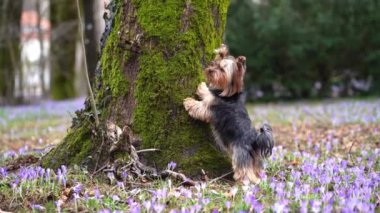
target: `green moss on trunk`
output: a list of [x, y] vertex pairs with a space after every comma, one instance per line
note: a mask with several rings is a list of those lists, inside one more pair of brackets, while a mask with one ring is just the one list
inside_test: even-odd
[[128, 82], [124, 74], [123, 70], [123, 66], [126, 60], [128, 60], [128, 51], [123, 50], [120, 46], [121, 30], [122, 30], [124, 14], [123, 9], [122, 1], [118, 1], [116, 15], [113, 23], [114, 23], [113, 29], [109, 36], [108, 36], [106, 44], [102, 52], [101, 61], [102, 70], [101, 81], [107, 87], [111, 90], [112, 96], [116, 98], [122, 96], [126, 95], [128, 92]]
[[143, 49], [139, 62], [140, 68], [136, 86], [135, 96], [138, 104], [134, 113], [133, 126], [137, 134], [141, 136], [143, 143], [143, 148], [160, 148], [162, 152], [156, 155], [151, 155], [150, 159], [156, 162], [160, 167], [164, 167], [168, 162], [173, 161], [177, 162], [182, 170], [193, 175], [202, 168], [211, 173], [218, 173], [231, 167], [224, 155], [214, 148], [212, 141], [209, 136], [209, 129], [207, 125], [192, 121], [184, 110], [182, 104], [183, 98], [193, 95], [197, 85], [203, 78], [202, 73], [203, 65], [213, 58], [213, 50], [220, 45], [224, 27], [227, 9], [229, 1], [189, 1], [185, 3], [175, 0], [146, 2], [135, 0], [134, 3], [137, 9], [138, 21], [144, 33], [145, 39], [149, 40], [153, 38], [156, 42], [154, 46], [148, 46]]
[[90, 123], [86, 122], [82, 126], [73, 128], [67, 135], [64, 140], [64, 141], [60, 143], [57, 147], [51, 150], [48, 154], [44, 156], [43, 160], [41, 162], [42, 166], [52, 168], [57, 168], [61, 165], [75, 164], [79, 165], [87, 161], [91, 161], [91, 156], [94, 152], [93, 151], [97, 146], [93, 144], [94, 143], [90, 140], [91, 136], [91, 133], [88, 127]]

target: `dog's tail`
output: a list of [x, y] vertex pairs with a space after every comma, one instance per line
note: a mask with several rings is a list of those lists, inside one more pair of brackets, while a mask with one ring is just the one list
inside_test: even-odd
[[256, 138], [256, 144], [255, 142], [256, 147], [255, 148], [259, 150], [261, 154], [261, 156], [265, 158], [269, 157], [272, 153], [272, 151], [274, 144], [274, 140], [271, 126], [267, 124], [263, 124]]

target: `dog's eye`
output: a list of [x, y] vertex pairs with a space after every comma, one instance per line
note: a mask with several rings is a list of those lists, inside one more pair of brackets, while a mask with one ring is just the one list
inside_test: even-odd
[[216, 71], [213, 69], [207, 69], [207, 72], [210, 73], [214, 73]]

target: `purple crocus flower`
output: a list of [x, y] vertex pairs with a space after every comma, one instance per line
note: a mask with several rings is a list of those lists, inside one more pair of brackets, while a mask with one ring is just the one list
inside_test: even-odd
[[59, 212], [61, 207], [61, 206], [65, 203], [61, 200], [56, 201], [54, 202], [58, 210]]
[[206, 206], [210, 203], [210, 199], [208, 198], [204, 198], [203, 200], [202, 198], [202, 203]]
[[132, 198], [130, 198], [129, 200], [128, 198], [128, 203], [130, 207], [130, 212], [133, 213], [140, 213], [141, 209], [140, 204], [137, 204], [139, 203], [134, 202]]
[[174, 162], [172, 161], [168, 163], [168, 169], [170, 170], [174, 170], [174, 168], [175, 168], [177, 164]]
[[102, 196], [101, 195], [99, 190], [97, 189], [95, 189], [94, 192], [94, 197], [96, 200], [100, 200]]
[[202, 208], [203, 207], [199, 204], [196, 204], [190, 207], [190, 212], [199, 212]]
[[88, 193], [86, 191], [83, 196], [84, 200], [87, 201], [88, 201], [89, 197]]
[[323, 208], [322, 212], [327, 213], [331, 213], [333, 210], [333, 206], [330, 204], [325, 204]]
[[375, 210], [376, 205], [374, 204], [362, 202], [360, 202], [356, 207], [358, 208], [359, 212], [374, 212]]
[[8, 173], [5, 167], [0, 167], [0, 177], [5, 178], [7, 177]]
[[317, 200], [313, 200], [309, 203], [311, 203], [311, 210], [312, 212], [316, 212], [316, 213], [320, 212], [321, 207], [322, 203], [321, 201]]
[[307, 213], [308, 211], [308, 201], [304, 200], [306, 201], [300, 201], [300, 213]]
[[342, 160], [341, 163], [341, 167], [344, 171], [347, 167], [348, 163], [346, 160]]
[[225, 204], [226, 208], [229, 209], [231, 208], [231, 202], [230, 201], [226, 201]]
[[327, 142], [326, 147], [326, 151], [329, 152], [331, 151], [332, 147], [331, 142]]
[[295, 199], [298, 200], [302, 197], [301, 196], [302, 192], [301, 187], [297, 186], [294, 188], [294, 194], [293, 194]]
[[164, 211], [165, 207], [165, 205], [157, 203], [158, 204], [154, 204], [153, 207], [154, 211], [158, 213], [160, 213]]
[[251, 193], [247, 193], [245, 196], [244, 200], [245, 202], [248, 206], [252, 206], [253, 204], [256, 200], [255, 196], [253, 196], [255, 195]]
[[191, 190], [188, 190], [184, 188], [181, 188], [181, 193], [184, 197], [188, 198], [192, 198], [192, 194]]
[[283, 198], [285, 194], [284, 192], [285, 184], [282, 182], [281, 182], [277, 184], [275, 188], [275, 189], [277, 196], [281, 198], [282, 196]]
[[162, 188], [164, 189], [159, 189], [156, 191], [156, 195], [158, 199], [166, 199], [168, 190], [166, 189], [168, 188]]
[[67, 174], [67, 167], [64, 165], [61, 166], [62, 172], [62, 173], [65, 177]]
[[7, 158], [5, 159], [10, 158], [15, 158], [17, 155], [18, 154], [14, 151], [8, 151], [4, 153], [4, 158]]
[[288, 201], [286, 200], [279, 200], [281, 201], [277, 201], [272, 207], [273, 211], [277, 213], [287, 212], [289, 211], [287, 205], [288, 205]]
[[332, 201], [333, 193], [331, 192], [327, 192], [322, 196], [322, 200], [324, 204], [328, 204]]
[[149, 201], [144, 201], [143, 204], [146, 210], [149, 212], [149, 210], [150, 210], [152, 206], [152, 202], [148, 200]]
[[219, 212], [217, 208], [213, 208], [212, 213], [219, 213]]
[[117, 186], [122, 189], [125, 189], [124, 183], [120, 181], [117, 181]]
[[174, 196], [175, 198], [179, 198], [181, 196], [181, 192], [180, 192], [176, 190], [175, 192], [174, 190]]
[[299, 180], [301, 176], [301, 172], [292, 170], [291, 173], [292, 178], [295, 180]]
[[73, 195], [73, 196], [75, 200], [80, 198], [79, 194], [74, 192]]
[[45, 170], [47, 171], [46, 172], [44, 176], [45, 176], [45, 181], [48, 182], [50, 181], [51, 173], [51, 169], [49, 168]]
[[252, 207], [255, 212], [262, 212], [263, 210], [263, 206], [255, 197], [253, 193], [251, 195], [247, 194], [245, 198], [245, 201], [247, 205]]
[[112, 195], [112, 200], [116, 202], [120, 201], [120, 197], [116, 195]]
[[61, 169], [58, 169], [57, 172], [57, 178], [58, 182], [64, 186], [66, 186], [66, 178], [64, 172], [63, 173]]
[[124, 170], [121, 174], [122, 179], [125, 181], [127, 179], [128, 175], [129, 174], [125, 171]]
[[42, 206], [37, 204], [33, 204], [32, 206], [31, 204], [31, 208], [34, 210], [41, 211], [45, 211], [46, 209], [46, 208]]
[[77, 183], [73, 188], [74, 193], [75, 193], [79, 194], [82, 190], [83, 189], [83, 185], [81, 183]]
[[39, 166], [37, 168], [37, 173], [39, 178], [43, 178], [46, 171], [45, 169]]

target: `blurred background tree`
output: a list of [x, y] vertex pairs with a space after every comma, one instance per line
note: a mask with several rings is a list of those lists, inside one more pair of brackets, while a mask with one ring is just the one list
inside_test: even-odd
[[347, 0], [323, 0], [319, 1], [307, 0], [290, 1], [286, 0], [268, 0], [264, 1], [240, 0], [232, 0], [230, 6], [226, 34], [226, 41], [229, 45], [232, 53], [247, 56], [248, 73], [246, 81], [250, 99], [295, 98], [334, 97], [357, 95], [379, 94], [379, 90], [380, 70], [380, 2], [376, 0], [353, 1]]
[[2, 0], [0, 3], [1, 11], [0, 18], [0, 103], [11, 102], [15, 101], [14, 89], [15, 85], [15, 75], [19, 72], [21, 68], [20, 59], [20, 20], [22, 8], [22, 1], [6, 0]]
[[54, 99], [62, 99], [71, 98], [76, 96], [75, 85], [75, 72], [76, 46], [79, 34], [78, 27], [77, 12], [75, 0], [63, 1], [59, 0], [57, 1], [51, 1], [51, 21], [53, 29], [51, 41], [51, 69], [52, 73], [51, 86], [51, 97]]
[[[79, 95], [85, 95], [87, 89], [84, 85], [83, 70], [83, 62], [84, 58], [80, 43], [79, 34], [77, 11], [75, 0], [58, 0], [56, 1], [51, 1], [51, 20], [52, 24], [51, 55], [51, 70], [52, 74], [51, 89], [51, 97], [54, 99], [65, 99], [75, 97]], [[97, 63], [99, 51], [99, 44], [100, 32], [104, 29], [99, 29], [99, 24], [95, 22], [102, 22], [101, 18], [94, 17], [102, 17], [102, 11], [99, 7], [100, 1], [88, 0], [82, 0], [82, 14], [84, 15], [85, 37], [86, 58], [90, 77], [91, 80], [94, 76], [95, 70]]]
[[[83, 73], [83, 63], [84, 58], [78, 35], [78, 21], [75, 1], [70, 0], [31, 0], [17, 1], [5, 0], [0, 3], [1, 14], [0, 19], [0, 104], [34, 103], [44, 99], [65, 99], [87, 94]], [[104, 24], [102, 18], [104, 3], [100, 1], [83, 0], [81, 5], [84, 16], [86, 38], [85, 43], [88, 54], [86, 58], [89, 64], [89, 72], [92, 76], [96, 67], [99, 50], [99, 40]]]
[[[380, 66], [380, 4], [379, 0], [354, 1], [350, 0], [322, 0], [318, 1], [306, 0], [289, 1], [285, 0], [231, 0], [227, 22], [225, 41], [230, 47], [232, 54], [247, 56], [248, 73], [246, 79], [246, 87], [249, 99], [260, 100], [308, 98], [342, 97], [362, 95], [380, 95], [380, 89]], [[80, 46], [76, 8], [73, 0], [2, 0], [0, 4], [2, 13], [0, 23], [0, 104], [8, 104], [14, 102], [33, 102], [48, 98], [63, 99], [87, 94], [83, 73], [84, 56]], [[104, 29], [103, 13], [105, 1], [82, 0], [81, 5], [84, 16], [85, 28], [85, 43], [90, 77], [93, 78], [98, 59], [100, 35]]]

